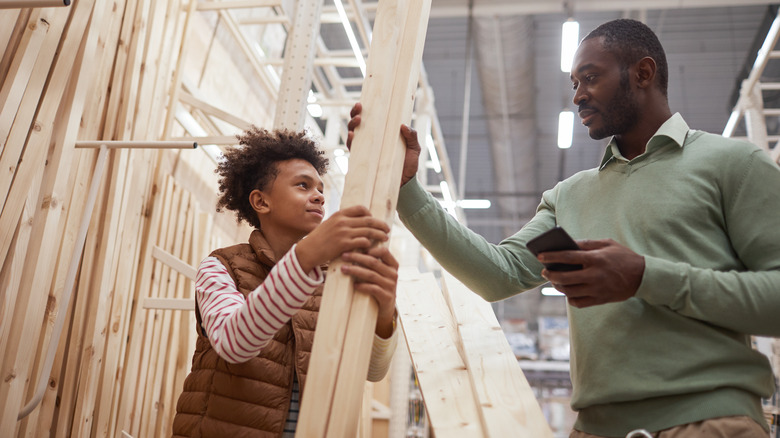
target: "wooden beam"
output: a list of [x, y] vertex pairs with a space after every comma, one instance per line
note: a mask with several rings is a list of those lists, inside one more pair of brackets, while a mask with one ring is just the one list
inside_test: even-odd
[[464, 358], [487, 437], [497, 438], [509, 436], [533, 438], [552, 438], [553, 436], [534, 394], [517, 362], [515, 357], [489, 303], [469, 290], [449, 273], [444, 272], [442, 279], [444, 293], [456, 323]]
[[[410, 120], [421, 60], [430, 6], [430, 0], [404, 0], [396, 2], [388, 1], [381, 3], [377, 14], [366, 79], [363, 90], [364, 111], [361, 125], [355, 132], [350, 167], [354, 171], [347, 173], [341, 207], [367, 205], [374, 216], [390, 222], [396, 204], [405, 147], [400, 137], [400, 124]], [[354, 293], [352, 279], [339, 272], [342, 261], [332, 263], [328, 272], [302, 406], [297, 436], [342, 437], [355, 434], [364, 380], [367, 370], [377, 311], [376, 302], [367, 295]]]
[[197, 268], [194, 267], [185, 262], [181, 259], [166, 251], [155, 244], [152, 249], [152, 257], [160, 261], [176, 271], [182, 274], [187, 278], [191, 280], [195, 280], [197, 273]]
[[199, 11], [212, 10], [235, 9], [242, 8], [272, 7], [281, 5], [281, 0], [230, 0], [228, 1], [203, 1], [199, 2], [197, 8]]
[[[48, 158], [49, 166], [39, 187], [30, 184], [30, 180], [25, 184], [23, 177], [15, 178], [11, 193], [18, 196], [34, 192], [35, 206], [38, 210], [35, 216], [20, 287], [25, 290], [25, 305], [17, 314], [23, 320], [10, 333], [15, 345], [9, 350], [4, 351], [3, 370], [12, 369], [15, 378], [5, 380], [0, 387], [0, 401], [2, 416], [0, 420], [0, 434], [10, 435], [15, 428], [27, 381], [32, 371], [30, 364], [34, 357], [52, 277], [54, 262], [50, 257], [57, 252], [52, 248], [59, 225], [61, 209], [58, 203], [64, 201], [58, 191], [67, 179], [64, 169], [69, 171], [72, 148], [83, 106], [87, 83], [91, 77], [87, 74], [80, 75], [81, 69], [90, 64], [97, 39], [97, 32], [93, 28], [87, 33], [88, 25], [95, 0], [84, 0], [75, 8], [56, 63], [52, 71], [52, 79], [42, 100], [38, 116], [39, 129], [31, 132], [27, 143], [29, 147], [19, 168], [21, 173], [26, 166], [43, 167], [42, 158]], [[51, 143], [50, 138], [58, 110], [63, 100], [66, 106], [62, 114], [68, 128], [58, 129], [55, 141]], [[21, 214], [23, 197], [17, 197], [18, 201], [3, 208], [4, 215], [16, 222]], [[71, 70], [75, 73], [73, 84], [68, 87]], [[51, 151], [48, 157], [42, 151]], [[30, 168], [27, 172], [38, 173]]]
[[[420, 386], [430, 424], [436, 436], [477, 438], [487, 436], [483, 428], [474, 391], [466, 364], [459, 351], [458, 333], [450, 310], [446, 303], [436, 280], [431, 273], [421, 274], [414, 269], [407, 269], [399, 273], [400, 280], [397, 287], [397, 305], [401, 324], [407, 341], [407, 345]], [[513, 433], [506, 436], [518, 436]]]
[[186, 92], [179, 92], [179, 101], [183, 103], [199, 109], [209, 115], [214, 116], [242, 130], [247, 130], [251, 125], [251, 123], [239, 117], [195, 97], [191, 94]]

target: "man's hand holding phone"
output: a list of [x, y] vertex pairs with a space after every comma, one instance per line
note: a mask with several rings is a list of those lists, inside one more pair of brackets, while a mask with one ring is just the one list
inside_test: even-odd
[[580, 308], [601, 304], [624, 301], [634, 296], [641, 282], [645, 266], [644, 257], [610, 239], [573, 241], [562, 228], [556, 227], [529, 241], [526, 246], [546, 266], [541, 275], [550, 281], [555, 288], [566, 295], [570, 305]]

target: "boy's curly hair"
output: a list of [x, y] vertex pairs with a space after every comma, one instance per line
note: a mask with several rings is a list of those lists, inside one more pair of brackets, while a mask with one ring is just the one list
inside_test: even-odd
[[230, 210], [235, 212], [239, 223], [243, 220], [260, 230], [260, 222], [249, 201], [249, 194], [256, 189], [263, 190], [278, 174], [277, 163], [291, 159], [302, 159], [311, 163], [320, 176], [327, 171], [328, 160], [312, 139], [308, 138], [305, 132], [296, 132], [285, 130], [270, 131], [253, 126], [237, 137], [241, 146], [232, 148], [224, 153], [224, 160], [219, 163], [215, 171], [219, 176], [219, 190], [220, 194], [217, 204], [217, 211]]

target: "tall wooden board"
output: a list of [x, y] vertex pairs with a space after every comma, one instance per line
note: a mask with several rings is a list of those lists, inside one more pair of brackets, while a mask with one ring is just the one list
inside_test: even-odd
[[[430, 7], [430, 0], [386, 0], [379, 3], [365, 80], [361, 96], [364, 107], [361, 124], [355, 132], [350, 161], [350, 171], [346, 177], [341, 206], [367, 205], [374, 216], [390, 222], [396, 204], [405, 149], [399, 130], [401, 123], [408, 123], [411, 117]], [[339, 438], [354, 434], [357, 426], [364, 381], [367, 372], [377, 311], [376, 303], [371, 297], [354, 293], [352, 279], [340, 273], [339, 260], [331, 264], [326, 281], [297, 433], [299, 437], [328, 437]]]

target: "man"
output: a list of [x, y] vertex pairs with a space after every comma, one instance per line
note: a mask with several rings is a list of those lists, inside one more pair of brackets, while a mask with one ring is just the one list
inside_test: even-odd
[[[408, 146], [397, 210], [405, 224], [442, 266], [487, 300], [500, 300], [549, 281], [568, 297], [571, 340], [572, 407], [579, 413], [571, 437], [621, 437], [641, 427], [662, 437], [766, 437], [768, 428], [762, 413], [760, 398], [771, 396], [775, 385], [768, 359], [751, 348], [749, 335], [780, 336], [780, 197], [780, 170], [763, 151], [749, 144], [690, 129], [681, 116], [670, 112], [666, 95], [668, 71], [663, 47], [650, 29], [637, 21], [620, 19], [603, 24], [583, 39], [576, 53], [571, 77], [580, 117], [594, 140], [612, 136], [599, 167], [578, 173], [545, 192], [534, 218], [514, 235], [495, 246], [454, 221], [414, 178], [420, 149], [415, 132], [404, 125], [400, 130]], [[581, 251], [546, 252], [534, 257], [525, 246], [527, 241], [558, 224], [578, 240]], [[541, 263], [583, 264], [582, 270], [563, 272], [546, 271]], [[353, 128], [361, 121], [355, 116], [349, 125]], [[354, 116], [362, 109], [356, 104]]]

